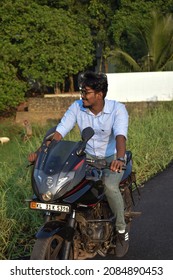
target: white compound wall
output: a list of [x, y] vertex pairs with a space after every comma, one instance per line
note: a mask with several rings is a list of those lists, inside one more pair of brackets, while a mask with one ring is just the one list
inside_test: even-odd
[[173, 71], [164, 72], [149, 72], [127, 73], [113, 73], [107, 74], [108, 80], [108, 89], [107, 98], [115, 100], [122, 102], [139, 102], [143, 101], [147, 102], [152, 101], [168, 101], [173, 100]]

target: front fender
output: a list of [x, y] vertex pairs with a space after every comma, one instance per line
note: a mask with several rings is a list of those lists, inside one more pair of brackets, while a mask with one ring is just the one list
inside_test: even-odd
[[74, 228], [71, 227], [66, 224], [68, 223], [57, 221], [48, 221], [50, 222], [46, 222], [39, 230], [36, 235], [36, 238], [39, 239], [44, 238], [48, 238], [56, 234], [57, 234], [67, 241], [71, 241], [73, 239], [74, 233]]

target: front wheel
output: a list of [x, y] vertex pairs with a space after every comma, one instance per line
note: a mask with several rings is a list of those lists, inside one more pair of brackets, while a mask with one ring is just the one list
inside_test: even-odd
[[[63, 253], [63, 249], [66, 241], [60, 236], [59, 235], [55, 235], [48, 238], [38, 239], [36, 241], [33, 248], [30, 259], [33, 260], [62, 260]], [[72, 248], [70, 249], [69, 260], [73, 259], [73, 252]]]

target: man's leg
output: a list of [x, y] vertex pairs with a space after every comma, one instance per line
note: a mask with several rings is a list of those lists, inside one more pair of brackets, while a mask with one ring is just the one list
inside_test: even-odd
[[117, 232], [116, 249], [116, 253], [117, 257], [123, 257], [126, 253], [128, 251], [129, 243], [129, 237], [125, 221], [124, 214], [124, 202], [119, 188], [119, 184], [124, 173], [124, 172], [119, 173], [110, 171], [111, 170], [105, 169], [104, 172], [103, 180], [105, 185], [105, 194], [107, 198], [110, 207], [116, 219], [116, 224], [115, 224]]
[[121, 231], [125, 230], [126, 226], [125, 220], [124, 217], [124, 202], [121, 193], [120, 194], [119, 184], [123, 175], [123, 172], [119, 173], [116, 173], [109, 170], [105, 170], [104, 174], [105, 194], [106, 196], [111, 209], [116, 219], [116, 229], [117, 231]]

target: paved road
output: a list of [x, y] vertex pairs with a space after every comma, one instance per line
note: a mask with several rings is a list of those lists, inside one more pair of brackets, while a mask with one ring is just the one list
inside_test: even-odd
[[[139, 217], [134, 219], [131, 227], [130, 238], [130, 247], [128, 252], [125, 257], [121, 258], [124, 260], [173, 260], [173, 163], [167, 169], [150, 180], [140, 189], [141, 197], [140, 201], [135, 207], [135, 211], [142, 211], [142, 215]], [[117, 259], [110, 256], [105, 258], [106, 259]], [[97, 259], [105, 259], [103, 258], [99, 257]]]

